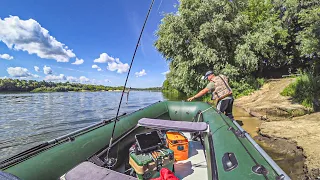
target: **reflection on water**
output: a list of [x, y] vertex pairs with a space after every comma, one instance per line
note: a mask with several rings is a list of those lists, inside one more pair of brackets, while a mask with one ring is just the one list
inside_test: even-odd
[[233, 109], [233, 111], [234, 117], [238, 124], [242, 126], [242, 128], [246, 131], [253, 137], [258, 135], [258, 129], [262, 121], [257, 118], [253, 117], [248, 113], [244, 110], [240, 108], [234, 106]]
[[176, 101], [176, 100], [180, 101], [181, 100], [186, 100], [187, 98], [188, 97], [184, 94], [180, 93], [163, 93], [163, 97], [168, 100]]
[[[121, 92], [69, 92], [65, 93], [30, 93], [8, 94], [0, 94], [0, 161], [17, 153], [23, 151], [41, 143], [74, 131], [105, 119], [109, 119], [115, 116], [120, 98]], [[164, 99], [161, 92], [147, 92], [131, 91], [128, 102], [124, 99], [120, 113], [129, 113], [156, 102]]]

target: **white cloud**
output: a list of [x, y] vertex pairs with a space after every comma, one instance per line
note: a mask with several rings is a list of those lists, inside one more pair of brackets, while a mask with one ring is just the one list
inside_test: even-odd
[[92, 64], [92, 68], [100, 68], [100, 67], [94, 64], [93, 66]]
[[75, 77], [71, 76], [67, 76], [67, 81], [72, 82], [78, 82], [78, 79]]
[[[11, 56], [8, 54], [0, 54], [0, 59], [12, 60], [13, 58], [13, 56]], [[0, 18], [0, 20], [1, 20], [1, 19]], [[0, 31], [0, 33], [1, 33], [1, 32]], [[0, 40], [1, 40], [1, 39], [0, 38]]]
[[110, 83], [112, 82], [108, 79], [106, 79], [103, 81]]
[[[94, 60], [95, 63], [108, 63], [107, 69], [111, 71], [117, 71], [117, 73], [123, 73], [128, 71], [129, 67], [129, 66], [126, 62], [125, 64], [120, 61], [119, 58], [114, 58], [110, 56], [106, 53], [102, 53], [99, 58]], [[99, 71], [103, 70], [101, 68], [99, 69], [97, 68], [98, 72]]]
[[114, 62], [115, 60], [116, 59], [110, 56], [106, 53], [103, 53], [99, 55], [101, 56], [93, 61], [96, 63], [101, 63]]
[[66, 80], [66, 78], [64, 74], [60, 74], [59, 76], [55, 75], [49, 75], [44, 78], [44, 80], [49, 81], [62, 81]]
[[130, 66], [126, 63], [127, 64], [124, 64], [120, 62], [121, 63], [111, 62], [113, 63], [108, 63], [108, 65], [107, 69], [111, 71], [113, 71], [117, 70], [117, 73], [123, 73], [128, 71], [129, 67]]
[[10, 76], [13, 77], [25, 78], [30, 77], [38, 78], [41, 77], [35, 74], [31, 74], [28, 70], [28, 69], [20, 67], [10, 67], [6, 69], [8, 70], [7, 71]]
[[44, 74], [49, 75], [47, 74], [52, 74], [53, 71], [52, 71], [51, 67], [45, 66], [43, 68]]
[[171, 71], [169, 70], [160, 74], [165, 75], [169, 73]]
[[69, 59], [76, 56], [67, 46], [60, 42], [50, 35], [48, 30], [44, 28], [36, 21], [32, 19], [24, 20], [20, 20], [19, 16], [11, 16], [9, 17], [3, 19], [3, 21], [0, 17], [0, 41], [4, 42], [10, 49], [26, 51], [30, 54], [35, 54], [41, 58], [50, 59], [54, 59], [58, 62], [69, 62]]
[[94, 64], [93, 66], [92, 64], [92, 68], [99, 70], [97, 71], [102, 71], [102, 69], [98, 66]]
[[0, 79], [7, 79], [9, 77], [5, 76], [4, 77], [0, 77]]
[[91, 81], [89, 79], [84, 76], [80, 76], [80, 78], [79, 79], [81, 83], [85, 83]]
[[71, 63], [75, 65], [79, 65], [83, 64], [84, 60], [82, 59], [80, 59], [76, 58], [76, 61], [73, 63]]
[[20, 67], [11, 67], [7, 68], [7, 71], [10, 76], [15, 77], [31, 77], [32, 75], [28, 70], [28, 69]]
[[146, 76], [145, 75], [147, 74], [143, 68], [140, 72], [137, 72], [135, 73], [136, 77]]
[[34, 70], [37, 72], [40, 72], [40, 68], [38, 66], [34, 66]]

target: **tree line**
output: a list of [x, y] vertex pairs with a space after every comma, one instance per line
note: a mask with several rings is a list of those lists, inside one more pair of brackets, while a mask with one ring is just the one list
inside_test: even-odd
[[[115, 87], [99, 85], [94, 85], [77, 83], [65, 82], [49, 82], [45, 81], [25, 80], [13, 79], [9, 79], [5, 78], [7, 79], [0, 79], [0, 92], [58, 92], [79, 91], [107, 91], [122, 90], [124, 86], [119, 86]], [[161, 90], [161, 88], [157, 87], [153, 87], [155, 88], [132, 88], [132, 90]]]
[[166, 14], [163, 19], [156, 34], [158, 38], [154, 44], [157, 49], [170, 64], [170, 72], [166, 77], [169, 84], [176, 89], [187, 94], [191, 94], [205, 87], [205, 81], [201, 81], [201, 76], [208, 70], [212, 70], [217, 74], [224, 74], [230, 77], [233, 88], [240, 93], [259, 87], [263, 81], [261, 78], [276, 78], [286, 74], [294, 73], [300, 70], [309, 72], [314, 76], [318, 76], [320, 72], [320, 4], [318, 0], [246, 0], [180, 0], [178, 11], [174, 13]]

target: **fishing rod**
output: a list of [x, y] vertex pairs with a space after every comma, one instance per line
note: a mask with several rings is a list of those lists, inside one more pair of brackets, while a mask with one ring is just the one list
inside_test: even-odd
[[117, 160], [116, 158], [109, 157], [109, 154], [114, 136], [115, 129], [117, 121], [118, 121], [118, 117], [122, 101], [124, 93], [127, 83], [128, 79], [131, 69], [136, 53], [139, 46], [142, 35], [146, 24], [150, 13], [155, 0], [152, 0], [146, 17], [142, 28], [136, 45], [132, 59], [130, 65], [126, 78], [125, 83], [123, 87], [122, 93], [117, 111], [117, 113], [114, 121], [114, 125], [113, 127], [111, 136], [108, 148], [106, 160], [106, 166], [109, 168], [111, 168], [116, 164]]

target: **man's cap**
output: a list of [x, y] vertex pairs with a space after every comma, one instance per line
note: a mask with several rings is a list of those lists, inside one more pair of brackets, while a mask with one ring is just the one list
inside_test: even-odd
[[213, 72], [211, 71], [207, 71], [205, 75], [204, 75], [202, 79], [207, 80], [209, 75], [213, 74]]

